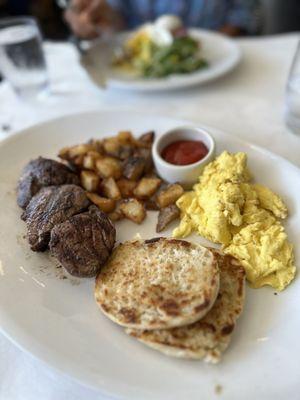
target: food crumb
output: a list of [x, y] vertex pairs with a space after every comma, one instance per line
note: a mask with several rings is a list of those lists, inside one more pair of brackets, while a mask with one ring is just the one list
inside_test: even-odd
[[218, 396], [219, 395], [221, 394], [223, 389], [222, 385], [218, 384], [215, 386], [215, 392]]
[[275, 293], [273, 294], [277, 296], [278, 293], [277, 292], [273, 292]]

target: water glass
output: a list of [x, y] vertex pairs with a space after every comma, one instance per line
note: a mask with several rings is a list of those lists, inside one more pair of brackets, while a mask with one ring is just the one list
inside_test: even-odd
[[285, 118], [287, 126], [295, 133], [300, 134], [300, 40], [297, 46], [296, 52], [294, 56], [289, 74], [286, 90]]
[[34, 96], [46, 88], [48, 84], [48, 80], [46, 64], [42, 46], [42, 41], [41, 34], [35, 19], [28, 17], [17, 17], [15, 18], [6, 18], [0, 19], [0, 71], [4, 78], [8, 80], [15, 91], [22, 97], [30, 97]]

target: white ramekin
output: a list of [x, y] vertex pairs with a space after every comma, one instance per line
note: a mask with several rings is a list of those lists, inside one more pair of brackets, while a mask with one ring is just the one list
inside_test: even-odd
[[[170, 130], [161, 135], [156, 138], [152, 148], [152, 154], [154, 163], [157, 171], [161, 178], [168, 182], [173, 183], [178, 182], [188, 189], [195, 183], [206, 165], [214, 158], [215, 150], [215, 144], [214, 140], [210, 134], [202, 128], [198, 128], [186, 126], [182, 126]], [[162, 158], [161, 153], [164, 148], [171, 143], [179, 140], [194, 140], [201, 141], [208, 147], [208, 152], [206, 156], [199, 161], [192, 164], [180, 166], [169, 163]]]

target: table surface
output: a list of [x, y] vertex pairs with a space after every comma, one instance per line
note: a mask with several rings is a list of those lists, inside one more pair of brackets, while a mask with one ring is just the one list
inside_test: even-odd
[[[90, 81], [84, 70], [79, 65], [77, 51], [68, 43], [46, 43], [45, 48], [49, 69], [51, 94], [44, 99], [25, 103], [16, 98], [6, 82], [0, 84], [0, 139], [28, 126], [63, 115], [84, 111], [110, 109], [114, 108], [131, 109], [189, 119], [207, 125], [213, 126], [231, 134], [266, 148], [284, 157], [300, 167], [300, 138], [288, 130], [284, 122], [284, 92], [290, 66], [300, 35], [295, 34], [259, 38], [243, 39], [238, 40], [243, 56], [241, 64], [230, 74], [206, 85], [184, 90], [166, 93], [147, 94], [98, 89]], [[73, 399], [101, 400], [108, 399], [95, 391], [82, 386], [70, 378], [63, 376], [29, 355], [24, 353], [0, 334], [0, 400], [48, 400]]]

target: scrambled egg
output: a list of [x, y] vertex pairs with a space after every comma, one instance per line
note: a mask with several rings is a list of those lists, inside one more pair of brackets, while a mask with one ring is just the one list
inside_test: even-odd
[[139, 31], [129, 39], [125, 45], [125, 49], [131, 54], [132, 60], [133, 63], [138, 62], [150, 62], [150, 61], [152, 57], [152, 47], [153, 45], [150, 36], [146, 33], [148, 32]]
[[176, 202], [181, 211], [181, 223], [173, 232], [174, 237], [185, 237], [191, 233], [196, 232], [215, 243], [220, 243], [224, 252], [237, 258], [246, 269], [247, 278], [253, 287], [257, 288], [265, 285], [269, 285], [278, 290], [283, 290], [294, 278], [296, 271], [292, 246], [287, 240], [286, 234], [280, 220], [287, 217], [287, 209], [280, 197], [264, 186], [257, 184], [250, 184], [251, 176], [247, 166], [247, 157], [245, 153], [231, 154], [225, 151], [214, 161], [207, 165], [199, 179], [199, 183], [195, 184], [193, 190], [186, 193]]

